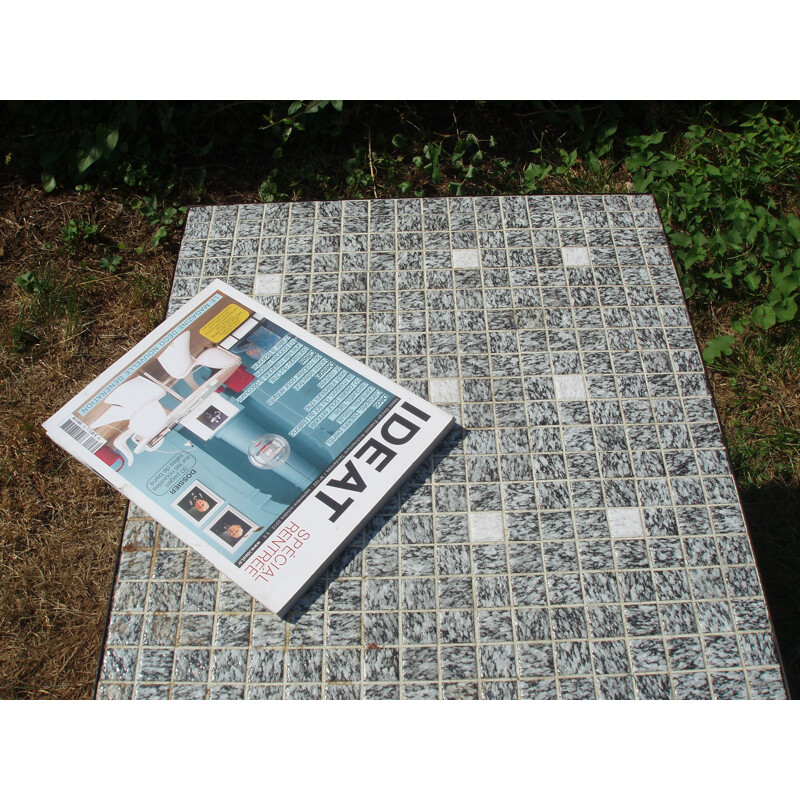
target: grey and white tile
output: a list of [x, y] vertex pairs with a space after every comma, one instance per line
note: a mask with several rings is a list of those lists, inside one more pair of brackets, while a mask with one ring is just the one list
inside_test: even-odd
[[414, 198], [193, 207], [188, 214], [169, 308], [219, 276], [453, 413], [466, 430], [452, 451], [432, 459], [433, 473], [415, 475], [329, 570], [312, 600], [285, 620], [275, 617], [132, 505], [129, 509], [97, 690], [97, 698], [328, 699], [717, 699], [786, 697], [775, 643], [720, 428], [657, 208], [649, 195]]

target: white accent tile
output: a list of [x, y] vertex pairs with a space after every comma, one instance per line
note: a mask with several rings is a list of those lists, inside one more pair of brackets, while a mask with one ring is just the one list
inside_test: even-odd
[[476, 249], [457, 249], [452, 251], [452, 259], [453, 267], [458, 268], [475, 268], [479, 267], [479, 251]]
[[561, 247], [563, 263], [566, 266], [585, 266], [590, 265], [589, 250], [583, 247]]
[[504, 526], [502, 513], [498, 512], [475, 512], [468, 514], [470, 538], [472, 542], [481, 542], [502, 541], [504, 538]]
[[586, 400], [588, 395], [584, 378], [580, 375], [554, 375], [556, 399], [561, 401], [570, 400]]
[[257, 275], [255, 283], [255, 295], [279, 294], [281, 290], [282, 278], [280, 275]]
[[460, 387], [458, 379], [432, 379], [429, 384], [430, 392], [430, 401], [434, 403], [456, 403], [460, 402]]
[[612, 538], [625, 538], [644, 537], [644, 532], [642, 524], [640, 511], [638, 507], [632, 508], [611, 508], [607, 509], [607, 514], [608, 522]]

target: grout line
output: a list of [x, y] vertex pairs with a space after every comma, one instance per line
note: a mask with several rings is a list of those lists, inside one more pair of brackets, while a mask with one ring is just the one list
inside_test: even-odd
[[[501, 453], [498, 459], [500, 498], [500, 503], [504, 535], [502, 546], [505, 553], [507, 589], [512, 640], [512, 659], [514, 675], [514, 693], [519, 700], [522, 690], [518, 648], [519, 644], [516, 609], [513, 602], [509, 539], [506, 527], [506, 513], [504, 485], [506, 481], [503, 474], [503, 456]], [[493, 352], [486, 299], [485, 275], [481, 269], [481, 283], [484, 300], [483, 304], [487, 318], [488, 365], [492, 389], [492, 409], [494, 417], [494, 426], [497, 431], [497, 405], [495, 400]], [[513, 302], [511, 291], [511, 266], [506, 235], [504, 229], [504, 251], [508, 281], [509, 303]], [[534, 474], [533, 454], [528, 430], [524, 428], [527, 441], [527, 456], [532, 477]], [[519, 365], [519, 381], [524, 395], [519, 337], [515, 330], [516, 354]], [[526, 215], [528, 211], [527, 202], [524, 202]], [[521, 453], [513, 453], [518, 459]], [[501, 450], [498, 438], [498, 452]]]
[[[592, 639], [592, 628], [588, 613], [588, 606], [584, 592], [584, 585], [583, 576], [585, 572], [581, 558], [581, 539], [578, 534], [577, 523], [575, 516], [575, 506], [573, 500], [572, 481], [566, 455], [566, 446], [564, 446], [564, 460], [570, 501], [570, 513], [572, 517], [575, 540], [576, 554], [581, 593], [584, 600], [584, 619], [589, 643], [588, 650], [589, 663], [591, 667], [596, 697], [602, 698], [600, 681], [591, 645]], [[578, 321], [575, 314], [572, 298], [568, 267], [564, 265], [565, 280], [570, 302], [570, 308], [573, 318], [576, 343], [576, 349], [581, 366], [581, 374], [586, 392], [586, 405], [590, 420], [594, 420], [594, 412], [590, 395], [590, 389], [583, 357], [583, 350], [578, 332]], [[594, 267], [592, 263], [591, 252], [588, 239], [586, 235], [586, 223], [579, 200], [576, 200], [577, 212], [582, 224], [581, 229], [584, 237], [589, 263], [588, 270], [591, 274], [592, 282], [591, 287], [597, 293], [598, 303], [598, 313], [603, 329], [603, 333], [607, 347], [607, 352], [611, 361], [611, 350], [599, 295]], [[595, 439], [594, 455], [599, 477], [599, 481], [602, 497], [606, 497], [604, 482], [602, 461], [599, 450], [599, 442]], [[613, 543], [613, 538], [609, 527], [609, 545], [613, 560], [616, 561]], [[624, 616], [624, 608], [620, 597], [620, 608], [622, 617], [623, 631], [627, 633]], [[609, 507], [606, 499], [604, 513], [606, 524], [608, 520], [607, 511]], [[559, 422], [563, 430], [563, 422], [559, 411]], [[561, 244], [560, 225], [558, 227], [559, 243]], [[626, 652], [630, 649], [625, 641]], [[629, 658], [629, 663], [632, 669], [632, 662]], [[614, 571], [618, 572], [615, 566]], [[619, 391], [617, 386], [617, 395]]]
[[[433, 605], [436, 659], [437, 663], [437, 690], [439, 699], [445, 699], [445, 688], [443, 680], [442, 638], [441, 631], [441, 611], [439, 601], [439, 583], [441, 576], [439, 558], [439, 548], [437, 523], [438, 519], [438, 502], [436, 498], [436, 486], [435, 477], [432, 469], [431, 480], [433, 511], [432, 517], [433, 567], [434, 572], [433, 581]], [[424, 330], [426, 341], [426, 365], [428, 377], [428, 399], [432, 401], [432, 378], [430, 369], [431, 357], [432, 333], [429, 326], [430, 314], [427, 289], [428, 273], [426, 261], [425, 233], [423, 203], [421, 199], [419, 203], [420, 215], [420, 249], [423, 302]], [[451, 282], [454, 288], [454, 273], [451, 248], [451, 262], [450, 266]], [[460, 409], [459, 418], [463, 420], [463, 402], [457, 402]], [[431, 453], [431, 467], [435, 469], [435, 455]], [[461, 401], [461, 383], [459, 379], [459, 397]], [[401, 640], [403, 618], [401, 613]], [[457, 365], [460, 373], [460, 367], [456, 358]]]

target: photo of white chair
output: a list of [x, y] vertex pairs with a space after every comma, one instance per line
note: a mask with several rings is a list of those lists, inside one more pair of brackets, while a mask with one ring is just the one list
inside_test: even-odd
[[163, 368], [175, 381], [184, 380], [189, 386], [194, 391], [200, 388], [192, 375], [197, 368], [204, 366], [214, 370], [222, 370], [231, 373], [241, 364], [241, 358], [220, 347], [214, 347], [203, 350], [197, 357], [192, 356], [191, 347], [190, 332], [186, 331], [181, 334], [156, 358]]
[[132, 437], [137, 444], [151, 439], [165, 427], [167, 420], [167, 411], [159, 401], [166, 393], [165, 389], [146, 377], [142, 376], [135, 376], [118, 387], [105, 398], [104, 402], [111, 407], [96, 420], [95, 427], [111, 424], [128, 419], [128, 428], [113, 440], [113, 447], [124, 455], [130, 465], [135, 458], [127, 443], [128, 438]]

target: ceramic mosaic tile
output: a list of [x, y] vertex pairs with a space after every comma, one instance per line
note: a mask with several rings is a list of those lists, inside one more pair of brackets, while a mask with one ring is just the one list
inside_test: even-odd
[[170, 313], [214, 278], [221, 278], [344, 351], [451, 412], [460, 424], [283, 620], [270, 613], [132, 505], [128, 513], [98, 685], [97, 698], [382, 699], [717, 699], [786, 697], [767, 613], [718, 420], [657, 210], [650, 196], [543, 196], [345, 201], [193, 208], [189, 213], [172, 292]]

